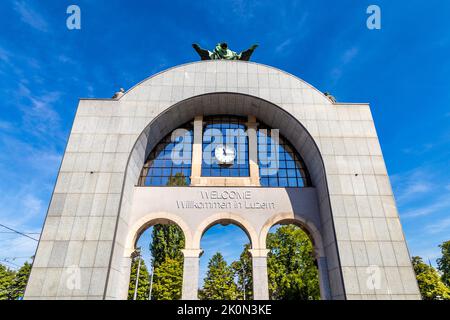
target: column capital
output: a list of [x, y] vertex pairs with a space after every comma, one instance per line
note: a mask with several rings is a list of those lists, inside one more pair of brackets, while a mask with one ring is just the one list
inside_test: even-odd
[[181, 250], [183, 254], [184, 258], [198, 258], [203, 254], [203, 250], [201, 249], [181, 249]]
[[267, 256], [270, 250], [268, 249], [249, 249], [249, 251], [251, 254], [253, 258], [261, 257], [262, 258], [267, 258]]

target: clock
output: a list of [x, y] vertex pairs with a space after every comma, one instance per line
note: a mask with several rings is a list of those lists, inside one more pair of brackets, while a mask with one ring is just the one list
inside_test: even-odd
[[234, 161], [236, 156], [236, 152], [234, 148], [234, 147], [222, 145], [218, 145], [215, 149], [214, 153], [217, 160], [219, 164], [228, 165], [233, 164]]

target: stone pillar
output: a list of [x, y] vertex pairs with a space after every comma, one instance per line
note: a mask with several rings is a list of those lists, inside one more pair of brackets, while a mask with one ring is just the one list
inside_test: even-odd
[[200, 257], [203, 251], [200, 249], [184, 249], [182, 250], [184, 257], [183, 273], [182, 296], [182, 300], [198, 300], [198, 291], [199, 269], [199, 263]]
[[250, 180], [252, 186], [260, 186], [259, 168], [258, 164], [257, 135], [257, 124], [255, 116], [248, 116], [247, 129], [248, 138], [249, 144], [249, 160]]
[[191, 185], [199, 185], [201, 176], [202, 159], [203, 127], [203, 116], [196, 116], [194, 120], [194, 128], [193, 132], [194, 132], [193, 142], [192, 157], [191, 180]]
[[268, 278], [267, 265], [267, 255], [270, 250], [264, 249], [249, 249], [252, 256], [253, 283], [253, 288], [254, 300], [269, 300]]
[[327, 261], [326, 257], [318, 257], [317, 260], [317, 264], [319, 276], [319, 281], [321, 300], [330, 300], [331, 298], [331, 292], [328, 274], [328, 268]]

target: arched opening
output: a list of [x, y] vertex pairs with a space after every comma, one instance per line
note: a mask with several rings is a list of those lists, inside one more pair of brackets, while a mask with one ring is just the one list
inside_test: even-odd
[[[327, 240], [326, 245], [321, 247], [321, 261], [322, 270], [321, 277], [327, 280], [322, 282], [327, 286], [324, 298], [339, 298], [345, 295], [339, 259], [332, 259], [339, 256], [336, 242], [329, 195], [327, 178], [323, 160], [319, 149], [313, 137], [303, 125], [296, 118], [281, 107], [255, 96], [235, 93], [214, 93], [192, 97], [169, 106], [150, 123], [146, 127], [140, 135], [132, 149], [128, 162], [123, 184], [117, 228], [122, 229], [134, 224], [133, 218], [130, 214], [130, 204], [137, 186], [147, 185], [139, 183], [139, 178], [147, 177], [142, 169], [154, 147], [166, 136], [176, 128], [188, 122], [197, 115], [210, 116], [218, 115], [253, 116], [270, 128], [280, 128], [280, 135], [286, 139], [286, 151], [290, 147], [302, 156], [303, 163], [295, 160], [295, 154], [292, 162], [296, 165], [295, 175], [297, 186], [288, 190], [289, 194], [296, 193], [292, 190], [304, 186], [309, 186], [314, 188], [309, 194], [313, 195], [317, 194], [318, 213], [313, 220], [321, 228], [316, 231]], [[123, 282], [128, 275], [117, 265], [120, 260], [112, 258], [108, 272], [106, 294], [113, 297], [122, 296], [123, 288], [116, 285], [119, 280]], [[114, 237], [115, 244], [112, 255], [128, 256], [127, 248], [122, 248], [120, 244], [124, 242], [125, 235], [118, 233]], [[201, 236], [194, 232], [190, 235], [193, 244], [189, 249], [198, 249]], [[267, 186], [273, 186], [280, 187], [287, 184], [284, 177], [278, 176], [276, 185], [269, 179]], [[260, 238], [249, 232], [254, 244], [260, 244]], [[308, 168], [308, 179], [304, 179], [302, 168]], [[259, 250], [264, 246], [259, 246], [255, 248]], [[167, 182], [159, 185], [167, 186]], [[158, 208], [160, 212], [165, 208]], [[292, 175], [292, 183], [295, 183]], [[288, 178], [288, 189], [290, 183]]]
[[250, 237], [243, 226], [236, 222], [231, 220], [222, 220], [209, 225], [205, 230], [201, 238], [201, 247], [203, 251], [200, 261], [199, 294], [199, 300], [253, 300], [252, 260], [250, 252], [251, 246], [251, 242]]
[[270, 228], [266, 240], [266, 247], [269, 251], [267, 260], [269, 293], [269, 300], [321, 300], [319, 270], [313, 240], [309, 232], [302, 224], [295, 220], [285, 220], [277, 223]]
[[169, 220], [156, 220], [145, 225], [137, 232], [134, 248], [135, 249], [131, 255], [131, 270], [127, 300], [177, 300], [181, 299], [183, 274], [183, 255], [182, 251], [185, 247], [186, 240], [182, 229], [176, 224]]

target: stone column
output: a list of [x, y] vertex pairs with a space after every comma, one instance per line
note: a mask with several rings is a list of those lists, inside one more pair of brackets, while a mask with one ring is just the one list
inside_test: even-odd
[[247, 129], [248, 138], [249, 144], [249, 158], [250, 180], [252, 186], [260, 186], [259, 168], [258, 164], [257, 143], [257, 124], [255, 116], [248, 116]]
[[194, 128], [193, 132], [194, 132], [193, 142], [192, 157], [191, 180], [191, 185], [196, 185], [200, 184], [201, 173], [202, 159], [203, 125], [203, 116], [196, 116], [194, 120]]
[[267, 255], [270, 250], [264, 249], [249, 249], [252, 256], [253, 283], [254, 300], [269, 300], [268, 278], [267, 265]]
[[183, 273], [182, 296], [182, 300], [198, 300], [198, 291], [199, 269], [199, 261], [203, 250], [199, 249], [184, 249], [182, 250], [184, 257]]
[[318, 257], [317, 260], [317, 264], [319, 276], [319, 281], [321, 300], [330, 300], [331, 298], [331, 292], [328, 274], [328, 268], [327, 261], [326, 257]]

